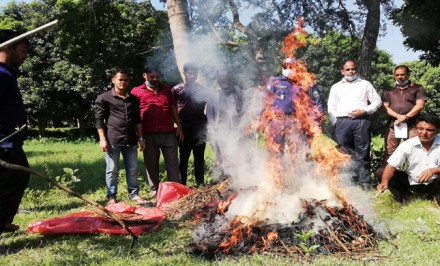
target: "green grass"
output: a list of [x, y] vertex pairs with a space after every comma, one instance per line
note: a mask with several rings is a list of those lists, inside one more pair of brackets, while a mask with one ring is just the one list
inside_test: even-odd
[[[213, 261], [209, 261], [202, 257], [192, 254], [188, 246], [191, 242], [191, 224], [166, 220], [159, 230], [139, 238], [132, 255], [127, 255], [131, 238], [126, 236], [97, 235], [75, 236], [45, 236], [27, 233], [24, 229], [32, 222], [78, 211], [85, 205], [81, 200], [67, 196], [64, 192], [49, 187], [45, 181], [33, 176], [14, 222], [22, 227], [17, 233], [5, 233], [0, 236], [0, 247], [9, 247], [9, 254], [0, 256], [0, 265], [173, 265], [323, 265], [438, 265], [440, 261], [439, 255], [440, 245], [440, 210], [435, 208], [430, 200], [417, 199], [405, 207], [396, 203], [387, 191], [372, 202], [378, 214], [376, 221], [380, 227], [391, 232], [386, 234], [389, 240], [380, 242], [378, 252], [382, 257], [367, 255], [362, 258], [340, 258], [333, 256], [319, 256], [310, 261], [306, 261], [276, 254], [251, 255], [233, 258], [224, 258]], [[74, 190], [94, 200], [104, 204], [106, 192], [104, 177], [104, 154], [100, 151], [97, 143], [92, 141], [64, 142], [49, 140], [40, 141], [34, 140], [26, 142], [25, 148], [31, 165], [34, 169], [47, 173], [51, 176], [62, 175], [64, 167], [80, 170], [78, 174], [82, 181], [75, 184]], [[146, 196], [148, 190], [145, 180], [145, 174], [141, 154], [139, 154], [139, 178], [142, 190], [141, 196]], [[126, 199], [126, 188], [122, 173], [118, 198]], [[212, 151], [208, 148], [207, 155], [209, 164], [212, 165]], [[194, 185], [194, 176], [189, 176], [189, 185]], [[165, 171], [162, 163], [160, 171]]]

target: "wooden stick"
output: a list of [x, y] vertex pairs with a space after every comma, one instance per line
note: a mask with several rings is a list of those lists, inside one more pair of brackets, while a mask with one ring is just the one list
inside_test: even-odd
[[17, 130], [4, 138], [0, 140], [0, 143], [3, 143], [4, 142], [24, 129], [27, 125], [25, 124], [19, 128], [15, 129]]
[[0, 44], [0, 49], [6, 46], [19, 41], [23, 39], [44, 29], [54, 25], [58, 23], [58, 20], [53, 20], [55, 21], [50, 22], [32, 30], [22, 34], [7, 41]]
[[131, 255], [134, 244], [138, 237], [133, 233], [125, 223], [110, 211], [109, 211], [104, 207], [98, 203], [94, 201], [89, 199], [78, 193], [73, 191], [67, 187], [61, 184], [50, 178], [46, 175], [39, 172], [35, 170], [22, 166], [8, 163], [0, 159], [0, 165], [6, 168], [15, 170], [24, 171], [42, 178], [51, 184], [66, 192], [70, 195], [78, 198], [93, 206], [94, 206], [102, 211], [112, 219], [122, 226], [130, 235], [132, 237], [132, 241], [130, 247], [129, 253]]
[[321, 216], [320, 218], [324, 224], [326, 228], [330, 234], [342, 247], [347, 253], [351, 254], [351, 252], [349, 250], [336, 235], [322, 218]]

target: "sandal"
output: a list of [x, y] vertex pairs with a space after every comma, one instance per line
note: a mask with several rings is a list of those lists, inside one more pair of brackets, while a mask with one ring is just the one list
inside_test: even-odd
[[18, 230], [19, 229], [19, 225], [14, 224], [10, 223], [6, 224], [3, 230], [5, 232], [14, 232]]

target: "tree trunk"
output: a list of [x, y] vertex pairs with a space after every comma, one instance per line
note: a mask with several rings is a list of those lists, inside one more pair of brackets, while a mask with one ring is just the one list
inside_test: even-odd
[[170, 28], [172, 34], [173, 42], [177, 65], [183, 79], [183, 65], [191, 60], [189, 38], [189, 31], [191, 27], [189, 20], [188, 5], [187, 0], [167, 0], [167, 6]]
[[363, 2], [366, 7], [368, 12], [361, 45], [359, 53], [358, 68], [359, 73], [363, 78], [371, 81], [371, 74], [373, 55], [376, 45], [380, 27], [380, 0], [363, 0]]
[[44, 137], [45, 135], [45, 130], [47, 126], [47, 121], [45, 119], [39, 118], [38, 119], [38, 132], [39, 136]]

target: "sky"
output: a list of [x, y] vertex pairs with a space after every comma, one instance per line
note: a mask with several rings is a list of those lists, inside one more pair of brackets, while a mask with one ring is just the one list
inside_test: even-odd
[[[395, 27], [391, 22], [392, 21], [387, 20], [387, 32], [385, 36], [379, 38], [377, 44], [378, 48], [386, 51], [392, 55], [393, 61], [396, 64], [398, 64], [409, 61], [418, 61], [418, 56], [422, 53], [409, 50], [403, 44], [403, 40], [404, 40], [399, 28]], [[160, 4], [158, 0], [152, 0], [153, 5], [159, 8], [163, 8], [163, 4]], [[12, 0], [0, 0], [0, 7], [4, 6]], [[404, 0], [395, 0], [395, 6], [400, 7]], [[30, 2], [30, 0], [27, 0], [23, 2]]]

